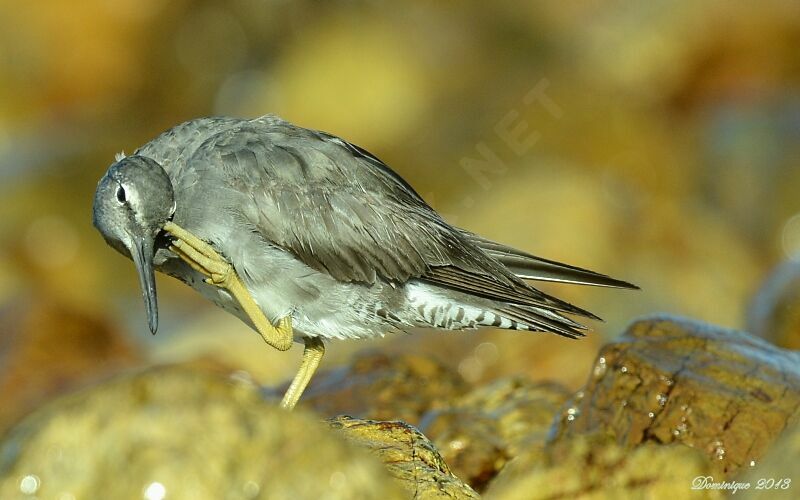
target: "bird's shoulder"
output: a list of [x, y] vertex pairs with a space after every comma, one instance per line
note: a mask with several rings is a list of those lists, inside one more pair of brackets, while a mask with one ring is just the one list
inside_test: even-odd
[[332, 134], [295, 125], [274, 115], [267, 115], [251, 120], [242, 120], [234, 123], [226, 122], [218, 131], [203, 138], [186, 159], [188, 169], [206, 171], [212, 169], [222, 171], [224, 178], [242, 187], [255, 186], [265, 189], [284, 189], [287, 185], [301, 191], [306, 189], [348, 191], [368, 193], [374, 198], [388, 197], [408, 203], [424, 205], [424, 201], [408, 183], [375, 155], [348, 141]]
[[153, 139], [137, 149], [134, 154], [147, 157], [156, 161], [172, 176], [185, 166], [186, 162], [197, 150], [205, 142], [224, 131], [237, 126], [245, 120], [227, 117], [202, 117], [183, 122], [164, 131]]

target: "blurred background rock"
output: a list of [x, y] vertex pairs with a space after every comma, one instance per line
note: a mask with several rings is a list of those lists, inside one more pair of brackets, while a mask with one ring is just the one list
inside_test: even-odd
[[[109, 359], [64, 365], [71, 375], [65, 386], [129, 366], [208, 358], [245, 371], [261, 384], [279, 383], [296, 370], [300, 350], [288, 355], [269, 350], [257, 335], [174, 280], [158, 277], [162, 324], [157, 338], [149, 336], [133, 265], [104, 244], [91, 225], [91, 202], [96, 183], [120, 149], [130, 152], [171, 125], [199, 116], [217, 114], [251, 117], [273, 112], [295, 123], [336, 133], [377, 154], [406, 178], [431, 204], [457, 225], [545, 257], [601, 271], [640, 284], [641, 293], [561, 286], [541, 286], [604, 316], [588, 339], [570, 342], [554, 336], [499, 332], [445, 334], [430, 332], [365, 342], [332, 343], [323, 366], [330, 370], [361, 349], [433, 355], [471, 384], [518, 373], [536, 380], [555, 380], [574, 390], [586, 380], [599, 346], [637, 315], [657, 311], [681, 314], [727, 327], [744, 328], [747, 305], [770, 269], [800, 253], [800, 4], [792, 0], [752, 3], [723, 1], [524, 3], [511, 1], [450, 3], [406, 2], [403, 7], [371, 1], [295, 1], [111, 0], [15, 2], [0, 0], [0, 303], [3, 325], [0, 341], [0, 377], [14, 375], [16, 394], [53, 394], [53, 386], [43, 374], [54, 366], [34, 357], [26, 364], [36, 380], [10, 367], [21, 351], [11, 339], [42, 335], [51, 351], [78, 359], [108, 351]], [[53, 310], [73, 323], [81, 320], [109, 339], [99, 348], [90, 334], [61, 335]]]

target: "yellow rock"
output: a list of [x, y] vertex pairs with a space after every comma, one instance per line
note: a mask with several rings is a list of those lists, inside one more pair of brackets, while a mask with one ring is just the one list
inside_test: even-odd
[[692, 492], [692, 498], [722, 498], [717, 490], [690, 490], [696, 477], [708, 475], [708, 465], [700, 453], [689, 448], [677, 446], [644, 445], [632, 451], [626, 450], [609, 439], [596, 436], [578, 436], [548, 449], [546, 453], [534, 450], [519, 456], [510, 462], [490, 485], [484, 495], [486, 499], [509, 500], [528, 500], [560, 498], [604, 499], [609, 498], [686, 498]]
[[569, 392], [556, 384], [534, 383], [526, 379], [517, 377], [498, 380], [485, 386], [481, 386], [454, 401], [451, 408], [431, 411], [423, 417], [420, 428], [434, 443], [455, 474], [481, 492], [486, 485], [509, 460], [520, 454], [533, 448], [543, 448], [554, 420], [560, 408], [569, 396]]
[[117, 498], [174, 499], [400, 498], [404, 497], [375, 458], [341, 439], [310, 415], [301, 411], [287, 412], [264, 402], [256, 386], [202, 370], [171, 367], [150, 370], [141, 374], [120, 378], [88, 391], [58, 399], [31, 416], [7, 434], [0, 446], [0, 498]]
[[681, 443], [699, 450], [708, 458], [713, 473], [720, 478], [732, 478], [753, 461], [758, 461], [776, 441], [784, 428], [800, 419], [800, 354], [784, 350], [748, 334], [682, 318], [663, 315], [634, 322], [625, 334], [602, 349], [587, 385], [567, 404], [562, 416], [558, 440], [574, 435], [601, 433], [614, 436], [620, 445], [631, 448], [647, 443]]
[[480, 498], [475, 492], [452, 473], [432, 443], [414, 427], [399, 421], [387, 422], [355, 419], [343, 416], [328, 420], [332, 427], [339, 430], [349, 441], [371, 450], [384, 461], [390, 474], [415, 498]]

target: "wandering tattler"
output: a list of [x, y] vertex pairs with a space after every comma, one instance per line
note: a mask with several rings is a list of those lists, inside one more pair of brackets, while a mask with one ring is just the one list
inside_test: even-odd
[[99, 182], [94, 198], [93, 223], [112, 247], [133, 259], [138, 271], [151, 331], [156, 333], [158, 320], [154, 269], [177, 278], [255, 329], [269, 345], [284, 352], [297, 340], [305, 345], [301, 366], [280, 404], [292, 409], [317, 368], [324, 353], [323, 339], [366, 338], [422, 327], [457, 330], [486, 326], [514, 330], [551, 332], [570, 338], [580, 337], [586, 328], [563, 314], [599, 319], [593, 314], [533, 288], [525, 279], [625, 288], [636, 286], [592, 271], [536, 257], [450, 225], [422, 199], [410, 185], [374, 155], [336, 136], [296, 126], [273, 115], [250, 120], [219, 117], [195, 119], [170, 129], [129, 156], [119, 155]]

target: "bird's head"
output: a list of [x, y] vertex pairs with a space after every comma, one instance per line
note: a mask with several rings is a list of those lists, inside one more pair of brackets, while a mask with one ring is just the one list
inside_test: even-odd
[[163, 226], [175, 213], [175, 198], [170, 178], [158, 163], [149, 158], [134, 155], [119, 158], [99, 181], [94, 198], [93, 213], [93, 223], [110, 245], [133, 260], [138, 272], [151, 332], [156, 333], [158, 322], [158, 313], [153, 262], [156, 238]]

